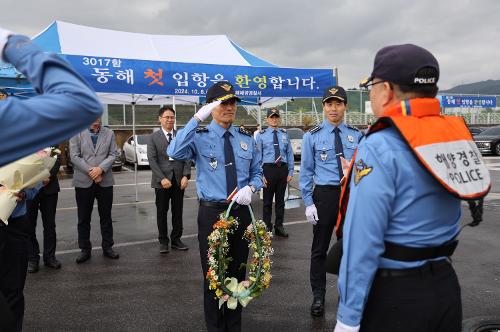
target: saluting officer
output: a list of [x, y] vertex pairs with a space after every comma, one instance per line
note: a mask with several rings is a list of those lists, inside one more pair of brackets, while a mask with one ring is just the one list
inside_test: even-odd
[[264, 178], [263, 219], [269, 231], [272, 231], [273, 227], [272, 222], [271, 224], [273, 196], [275, 196], [275, 212], [276, 216], [274, 228], [274, 235], [282, 237], [289, 237], [283, 226], [285, 201], [284, 203], [284, 197], [287, 183], [291, 181], [293, 177], [294, 167], [294, 161], [293, 152], [289, 137], [284, 128], [278, 128], [280, 121], [280, 113], [278, 109], [270, 109], [267, 113], [267, 118], [268, 128], [260, 131], [256, 139], [258, 147], [262, 154], [262, 162]]
[[[231, 199], [236, 201], [231, 213], [239, 221], [239, 227], [229, 238], [229, 255], [232, 259], [227, 270], [227, 277], [235, 277], [239, 280], [243, 280], [247, 270], [239, 266], [248, 260], [248, 243], [242, 239], [244, 231], [250, 223], [251, 219], [248, 207], [238, 205], [249, 205], [254, 192], [262, 187], [261, 155], [256, 146], [252, 133], [232, 125], [235, 119], [237, 104], [240, 100], [235, 94], [233, 86], [227, 80], [216, 83], [209, 88], [206, 95], [207, 102], [177, 135], [167, 149], [167, 154], [176, 160], [194, 159], [196, 164], [196, 184], [199, 201], [198, 224], [198, 237], [204, 282], [204, 305], [205, 319], [208, 331], [241, 331], [241, 305], [232, 311], [223, 306], [220, 310], [214, 293], [209, 288], [205, 276], [208, 270], [207, 254], [208, 248], [208, 237], [213, 230], [213, 225], [219, 218], [219, 214], [227, 209]], [[199, 127], [199, 123], [208, 118], [211, 113], [213, 121], [206, 127]]]
[[330, 241], [337, 217], [340, 192], [340, 182], [344, 175], [342, 165], [352, 158], [353, 154], [362, 135], [360, 131], [353, 127], [346, 125], [343, 121], [347, 106], [347, 96], [345, 90], [339, 86], [334, 86], [325, 90], [323, 98], [323, 108], [325, 119], [320, 125], [314, 127], [303, 136], [300, 177], [300, 185], [302, 197], [306, 208], [306, 218], [313, 225], [313, 237], [311, 253], [310, 280], [313, 296], [313, 302], [311, 306], [311, 315], [318, 317], [324, 314], [324, 300], [326, 289], [326, 279], [325, 260]]
[[[449, 259], [457, 244], [456, 238], [460, 229], [461, 205], [459, 197], [468, 199], [481, 198], [487, 193], [491, 185], [489, 173], [462, 118], [440, 115], [440, 102], [435, 97], [438, 91], [439, 66], [435, 57], [428, 51], [414, 44], [386, 46], [377, 53], [371, 78], [362, 85], [371, 87], [370, 98], [373, 112], [379, 120], [372, 126], [361, 143], [351, 170], [350, 195], [343, 231], [343, 253], [338, 282], [340, 300], [335, 331], [461, 331], [462, 314], [460, 288], [457, 277]], [[471, 169], [476, 176], [466, 181], [456, 179], [463, 174], [470, 174]]]

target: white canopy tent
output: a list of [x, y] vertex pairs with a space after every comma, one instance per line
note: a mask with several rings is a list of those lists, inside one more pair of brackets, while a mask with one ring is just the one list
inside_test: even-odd
[[[132, 105], [133, 123], [133, 132], [135, 136], [135, 104], [159, 104], [172, 103], [175, 108], [176, 97], [188, 103], [199, 103], [212, 83], [221, 80], [228, 80], [233, 83], [240, 98], [285, 97], [316, 97], [322, 94], [323, 89], [336, 83], [336, 73], [331, 69], [307, 69], [281, 68], [248, 52], [224, 35], [191, 36], [157, 35], [118, 31], [78, 25], [55, 20], [50, 26], [34, 37], [34, 41], [46, 51], [62, 54], [89, 83], [95, 90], [104, 103], [128, 103]], [[14, 89], [25, 88], [26, 84], [17, 72], [2, 63], [0, 67], [0, 87]], [[135, 166], [135, 176], [137, 184], [137, 166]], [[136, 185], [136, 201], [138, 197]]]

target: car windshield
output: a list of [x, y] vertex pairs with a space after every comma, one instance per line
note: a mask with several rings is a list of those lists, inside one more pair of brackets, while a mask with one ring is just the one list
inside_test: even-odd
[[290, 128], [292, 129], [287, 129], [287, 132], [290, 139], [302, 139], [304, 133], [301, 129], [297, 128]]
[[500, 135], [500, 126], [496, 127], [494, 127], [487, 129], [476, 136], [487, 136]]
[[138, 135], [137, 137], [137, 141], [139, 145], [147, 145], [150, 139], [150, 135], [149, 134], [147, 135]]

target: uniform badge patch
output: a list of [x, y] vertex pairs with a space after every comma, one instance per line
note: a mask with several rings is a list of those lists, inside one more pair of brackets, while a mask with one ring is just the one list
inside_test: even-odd
[[232, 87], [232, 86], [228, 84], [225, 84], [221, 85], [221, 88], [225, 90], [227, 93]]
[[359, 182], [360, 182], [362, 178], [368, 175], [373, 169], [373, 167], [370, 167], [361, 159], [355, 163], [355, 175], [354, 182], [356, 186]]
[[350, 135], [349, 136], [348, 134], [347, 139], [350, 143], [353, 143], [354, 141], [354, 137]]
[[215, 157], [211, 157], [209, 165], [215, 170], [217, 167], [218, 163], [216, 158]]
[[320, 155], [320, 159], [323, 161], [326, 161], [327, 159], [327, 155], [326, 151], [322, 151]]
[[248, 146], [245, 142], [241, 141], [240, 142], [240, 147], [245, 151], [247, 151], [248, 147]]

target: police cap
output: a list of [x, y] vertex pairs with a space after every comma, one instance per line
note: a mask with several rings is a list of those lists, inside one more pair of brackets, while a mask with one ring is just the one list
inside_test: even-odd
[[347, 96], [345, 90], [340, 86], [335, 86], [325, 89], [324, 91], [322, 103], [324, 103], [328, 100], [334, 98], [338, 99], [346, 104], [347, 104]]
[[412, 44], [405, 44], [401, 45], [393, 45], [385, 47], [379, 50], [375, 57], [373, 70], [369, 78], [361, 82], [360, 87], [367, 87], [372, 80], [376, 77], [389, 82], [400, 85], [418, 86], [429, 85], [433, 85], [437, 84], [439, 77], [439, 65], [437, 60], [430, 52], [423, 48]]
[[220, 101], [224, 102], [233, 99], [237, 100], [238, 102], [242, 101], [235, 95], [235, 91], [231, 83], [227, 81], [220, 81], [212, 85], [208, 90], [206, 94], [206, 102], [209, 103], [213, 101]]
[[267, 112], [267, 118], [269, 118], [273, 116], [281, 117], [280, 116], [279, 110], [275, 109], [269, 109]]

